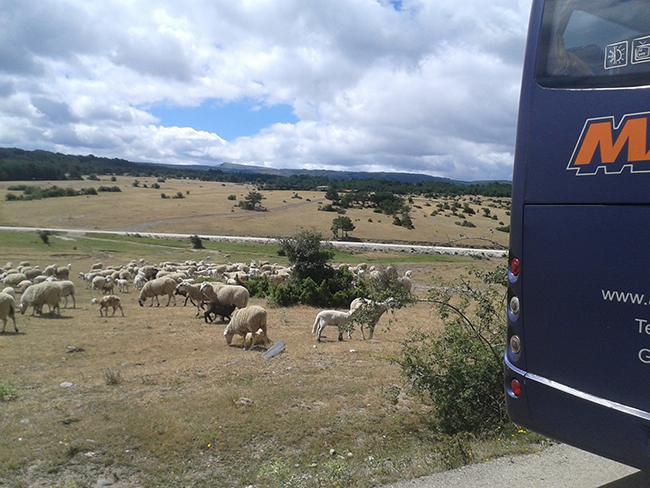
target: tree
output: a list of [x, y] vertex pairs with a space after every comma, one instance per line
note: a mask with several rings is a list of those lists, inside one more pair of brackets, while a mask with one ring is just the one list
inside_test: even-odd
[[330, 186], [327, 191], [325, 195], [325, 198], [329, 200], [334, 202], [338, 202], [340, 198], [338, 193], [334, 187]]
[[202, 239], [197, 235], [193, 235], [189, 237], [193, 249], [204, 249], [203, 242], [202, 244]]
[[261, 205], [262, 200], [266, 198], [260, 192], [254, 191], [250, 191], [243, 200], [238, 203], [240, 207], [246, 210], [261, 211], [267, 210]]
[[332, 222], [331, 229], [335, 238], [339, 238], [339, 232], [343, 233], [340, 237], [348, 238], [348, 233], [353, 231], [355, 228], [355, 226], [350, 218], [346, 216], [339, 216], [334, 218]]
[[291, 277], [300, 280], [309, 278], [320, 284], [322, 280], [332, 275], [333, 270], [328, 263], [333, 258], [334, 254], [330, 248], [323, 245], [321, 241], [322, 237], [320, 233], [314, 231], [302, 229], [290, 238], [285, 238], [280, 240], [280, 251], [286, 255], [290, 263], [295, 268]]

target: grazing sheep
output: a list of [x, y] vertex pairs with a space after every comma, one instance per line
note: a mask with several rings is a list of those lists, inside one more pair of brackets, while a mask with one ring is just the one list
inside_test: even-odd
[[72, 297], [73, 308], [76, 308], [75, 290], [75, 286], [73, 282], [68, 280], [64, 280], [62, 281], [58, 281], [56, 282], [61, 289], [61, 298], [65, 299], [64, 308], [67, 308], [68, 304], [68, 297]]
[[[365, 334], [364, 329], [368, 328], [369, 334], [369, 339], [373, 338], [375, 327], [380, 319], [387, 310], [395, 306], [396, 302], [394, 298], [391, 297], [382, 302], [378, 302], [363, 298], [358, 298], [353, 300], [350, 306], [350, 313], [351, 315], [358, 311], [366, 315], [365, 321], [360, 324], [360, 328], [363, 340], [365, 340]], [[348, 330], [348, 337], [351, 338], [351, 330]]]
[[23, 273], [8, 273], [4, 278], [3, 283], [7, 286], [15, 287], [16, 286], [21, 282], [27, 280], [27, 276]]
[[91, 284], [91, 288], [92, 290], [101, 291], [103, 288], [106, 282], [106, 277], [100, 276], [94, 276], [96, 277], [92, 278]]
[[411, 280], [412, 271], [408, 269], [403, 277], [399, 277], [397, 280], [402, 286], [407, 293], [410, 293], [412, 288], [412, 278]]
[[104, 268], [103, 263], [100, 262], [93, 264], [90, 269], [92, 270], [90, 271], [100, 270]]
[[28, 280], [32, 280], [43, 273], [42, 272], [39, 268], [33, 268], [28, 270], [24, 270], [23, 272], [26, 276]]
[[140, 274], [137, 274], [134, 279], [133, 282], [133, 287], [136, 289], [140, 289], [144, 286], [147, 281], [147, 280], [144, 275]]
[[[325, 310], [318, 313], [315, 319], [312, 329], [312, 334], [316, 336], [316, 341], [320, 343], [322, 333], [325, 326], [336, 326], [339, 330], [338, 341], [343, 341], [343, 333], [345, 330], [345, 326], [349, 320], [352, 312], [347, 312], [332, 310]], [[352, 337], [350, 331], [348, 331], [348, 338]]]
[[44, 275], [39, 275], [32, 280], [34, 284], [42, 283], [42, 282], [46, 281], [48, 277]]
[[58, 267], [57, 265], [55, 272], [55, 276], [60, 280], [68, 280], [69, 278], [69, 273], [72, 265], [68, 264], [67, 266], [63, 267]]
[[158, 296], [163, 295], [168, 295], [168, 302], [166, 306], [169, 306], [171, 301], [174, 300], [174, 307], [176, 303], [174, 294], [177, 284], [175, 280], [166, 277], [162, 277], [146, 282], [140, 292], [138, 303], [142, 308], [147, 298], [151, 298], [150, 308], [153, 305], [154, 297], [157, 303], [157, 306], [160, 306]]
[[201, 284], [192, 284], [188, 282], [182, 282], [176, 286], [175, 293], [176, 295], [180, 295], [185, 297], [185, 301], [183, 307], [187, 305], [188, 300], [195, 306], [197, 307], [197, 311], [196, 316], [198, 316], [202, 310], [201, 305], [206, 298], [201, 291]]
[[250, 295], [248, 290], [244, 287], [239, 285], [225, 285], [221, 283], [204, 283], [200, 289], [209, 302], [216, 301], [225, 305], [233, 305], [238, 308], [242, 309], [247, 307]]
[[[240, 309], [234, 311], [229, 322], [224, 331], [224, 337], [227, 344], [230, 345], [235, 334], [245, 338], [248, 333], [258, 334], [265, 345], [271, 344], [267, 334], [267, 313], [264, 308], [256, 305], [251, 306]], [[245, 343], [243, 348], [248, 349]]]
[[33, 284], [33, 282], [29, 280], [23, 280], [15, 286], [15, 288], [16, 292], [20, 293], [24, 293], [24, 292], [27, 288]]
[[151, 280], [155, 279], [157, 274], [159, 271], [159, 269], [153, 266], [144, 266], [140, 268], [139, 273], [143, 275], [147, 280]]
[[60, 314], [59, 304], [61, 297], [61, 289], [57, 282], [45, 282], [29, 286], [21, 297], [20, 310], [23, 315], [29, 306], [33, 306], [32, 317], [35, 313], [42, 314], [43, 305], [48, 305], [50, 314], [55, 313]]
[[121, 301], [119, 297], [115, 295], [106, 295], [100, 299], [94, 298], [90, 301], [93, 305], [99, 303], [100, 307], [99, 312], [100, 312], [100, 316], [104, 316], [102, 311], [105, 311], [105, 316], [108, 317], [108, 308], [112, 306], [113, 312], [111, 316], [114, 316], [117, 309], [119, 309], [123, 317], [125, 316], [121, 305]]
[[11, 318], [14, 326], [15, 332], [18, 332], [15, 317], [16, 304], [14, 298], [10, 295], [6, 293], [2, 292], [0, 295], [0, 318], [3, 322], [2, 334], [3, 332], [4, 334], [7, 322], [7, 317]]
[[13, 297], [15, 301], [16, 297], [16, 292], [14, 288], [10, 287], [7, 287], [3, 289], [1, 293], [4, 293], [9, 295]]
[[129, 283], [127, 279], [118, 278], [116, 281], [117, 286], [119, 291], [123, 293], [128, 293], [128, 287]]
[[[223, 321], [231, 319], [232, 314], [236, 307], [232, 305], [223, 305], [217, 302], [210, 302], [208, 305], [208, 309], [204, 313], [204, 319], [206, 323], [214, 321], [217, 317], [217, 316], [221, 316], [222, 320]], [[215, 317], [211, 317], [212, 314]]]
[[114, 289], [115, 283], [111, 277], [106, 277], [103, 286], [101, 287], [101, 291], [106, 294], [112, 294]]

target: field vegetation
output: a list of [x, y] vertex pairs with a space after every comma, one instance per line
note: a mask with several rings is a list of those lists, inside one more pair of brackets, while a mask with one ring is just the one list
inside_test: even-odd
[[[37, 201], [5, 201], [7, 194], [17, 194], [7, 188], [31, 184], [26, 182], [0, 182], [0, 225], [25, 225], [47, 227], [116, 230], [139, 232], [178, 232], [192, 234], [236, 235], [270, 237], [287, 237], [302, 227], [310, 227], [327, 236], [338, 234], [339, 238], [371, 241], [433, 244], [475, 247], [507, 247], [510, 200], [506, 198], [471, 196], [403, 196], [390, 193], [338, 192], [339, 200], [327, 200], [325, 191], [257, 190], [253, 185], [171, 179], [159, 183], [157, 178], [138, 178], [138, 186], [133, 186], [133, 178], [118, 176], [108, 184], [109, 176], [101, 175], [100, 186], [121, 189], [90, 196], [64, 197], [49, 200], [46, 207]], [[76, 193], [89, 186], [87, 180], [74, 181], [42, 181], [38, 186], [45, 189], [64, 184]], [[156, 183], [160, 189], [151, 188]]]
[[[136, 293], [121, 294], [126, 317], [102, 318], [89, 300], [96, 295], [75, 278], [78, 309], [62, 309], [62, 318], [18, 316], [19, 334], [0, 334], [0, 353], [3, 365], [0, 378], [0, 486], [92, 486], [103, 478], [125, 487], [148, 486], [371, 487], [506, 454], [538, 450], [540, 439], [499, 420], [486, 432], [449, 428], [436, 403], [447, 401], [414, 383], [400, 363], [417, 337], [425, 349], [446, 336], [453, 321], [438, 313], [439, 304], [420, 301], [383, 316], [372, 340], [336, 341], [336, 332], [327, 330], [324, 343], [315, 344], [310, 329], [318, 309], [310, 306], [270, 307], [263, 297], [251, 301], [268, 309], [270, 339], [286, 342], [286, 352], [268, 361], [258, 352], [225, 345], [222, 325], [206, 325], [190, 307], [138, 308]], [[136, 258], [152, 262], [208, 259], [217, 263], [260, 260], [287, 264], [292, 258], [290, 249], [279, 255], [277, 246], [214, 243], [203, 240], [204, 249], [193, 249], [191, 241], [101, 235], [53, 234], [46, 246], [35, 233], [0, 232], [0, 262], [29, 260], [32, 264], [72, 263], [73, 274], [90, 269], [91, 263], [122, 264]], [[484, 279], [502, 263], [498, 260], [479, 260], [463, 257], [373, 253], [357, 254], [335, 251], [323, 256], [324, 262], [394, 264], [401, 274], [407, 269], [413, 270], [414, 292], [420, 299], [457, 300], [445, 294], [446, 284], [457, 282], [460, 273], [476, 270], [465, 283], [485, 292], [489, 304], [498, 295]], [[476, 304], [466, 311], [471, 317]]]

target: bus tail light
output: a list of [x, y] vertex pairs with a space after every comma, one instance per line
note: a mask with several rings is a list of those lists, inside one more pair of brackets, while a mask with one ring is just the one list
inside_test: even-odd
[[512, 393], [515, 398], [519, 398], [520, 397], [522, 392], [522, 388], [521, 384], [518, 379], [513, 379], [510, 384]]
[[521, 263], [519, 259], [517, 258], [513, 258], [510, 263], [510, 269], [511, 273], [514, 277], [518, 277], [520, 275], [521, 267]]

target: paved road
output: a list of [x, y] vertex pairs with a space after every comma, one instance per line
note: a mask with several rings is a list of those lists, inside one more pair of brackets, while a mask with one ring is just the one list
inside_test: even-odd
[[[370, 251], [380, 251], [409, 252], [419, 254], [435, 254], [488, 257], [506, 257], [507, 251], [503, 250], [434, 246], [361, 242], [326, 241], [336, 248], [340, 249]], [[113, 231], [90, 229], [78, 229], [31, 227], [0, 226], [0, 231], [33, 232], [40, 230], [47, 230], [52, 232], [74, 234], [100, 234], [130, 236], [137, 235], [143, 237], [185, 239], [189, 238], [192, 234], [123, 231]], [[227, 242], [261, 244], [277, 244], [279, 239], [271, 238], [240, 236], [230, 236], [199, 234], [202, 239], [218, 242]]]
[[383, 488], [491, 488], [495, 487], [538, 488], [645, 488], [650, 487], [650, 475], [620, 464], [565, 445], [556, 445], [539, 453], [523, 456], [501, 458], [487, 463], [472, 465], [415, 480], [396, 483]]

